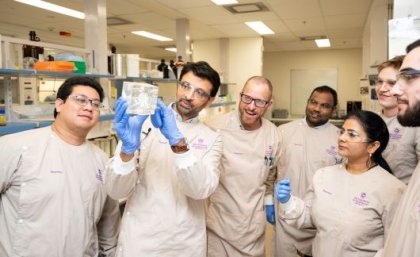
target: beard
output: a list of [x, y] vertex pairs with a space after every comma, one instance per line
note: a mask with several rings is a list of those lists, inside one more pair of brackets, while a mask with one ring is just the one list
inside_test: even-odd
[[412, 108], [408, 107], [405, 112], [406, 113], [400, 114], [398, 114], [397, 118], [399, 122], [402, 126], [412, 127], [416, 127], [420, 126], [420, 102], [416, 102], [416, 103]]

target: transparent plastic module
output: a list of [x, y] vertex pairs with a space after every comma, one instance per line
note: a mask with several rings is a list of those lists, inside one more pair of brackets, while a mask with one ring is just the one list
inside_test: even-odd
[[157, 105], [158, 91], [158, 87], [147, 83], [131, 82], [124, 81], [123, 83], [122, 96], [127, 99], [128, 103], [127, 112], [132, 115], [147, 115], [154, 114]]

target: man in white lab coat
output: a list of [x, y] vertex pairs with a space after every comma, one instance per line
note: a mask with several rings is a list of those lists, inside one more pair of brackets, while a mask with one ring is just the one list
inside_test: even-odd
[[[414, 172], [406, 190], [398, 207], [390, 231], [389, 229], [388, 235], [383, 251], [378, 252], [377, 256], [389, 257], [402, 256], [420, 256], [420, 162]], [[420, 127], [420, 39], [407, 46], [407, 52], [397, 77], [397, 82], [390, 92], [397, 97], [398, 107], [398, 121], [404, 126]]]
[[220, 131], [224, 145], [221, 163], [221, 174], [219, 186], [209, 199], [207, 220], [208, 240], [208, 257], [240, 257], [245, 256], [264, 257], [264, 243], [265, 221], [264, 206], [265, 204], [269, 221], [274, 221], [273, 188], [276, 176], [276, 164], [280, 153], [279, 144], [280, 139], [275, 125], [262, 117], [272, 103], [272, 86], [270, 81], [264, 77], [254, 76], [246, 82], [240, 94], [240, 101], [238, 110], [220, 116], [210, 121], [208, 125]]
[[108, 156], [85, 137], [99, 119], [101, 103], [104, 97], [103, 89], [99, 83], [93, 79], [84, 77], [73, 77], [66, 80], [57, 92], [54, 114], [55, 120], [51, 126], [0, 137], [0, 256], [66, 257], [73, 256], [114, 256], [116, 248], [120, 215], [117, 201], [107, 197], [104, 182], [104, 174]]
[[[342, 160], [338, 155], [337, 138], [339, 128], [328, 122], [336, 108], [337, 102], [337, 94], [335, 90], [327, 86], [320, 86], [313, 90], [307, 102], [305, 118], [293, 121], [279, 126], [278, 128], [281, 139], [281, 143], [282, 153], [280, 157], [278, 168], [278, 180], [285, 178], [290, 178], [290, 183], [295, 195], [303, 198], [308, 187], [311, 185], [314, 172], [320, 168], [336, 164]], [[275, 245], [274, 256], [279, 257], [296, 257], [297, 251], [306, 255], [311, 255], [311, 246], [313, 238], [315, 235], [315, 230], [298, 230], [289, 225], [285, 222], [277, 219], [275, 231]]]
[[378, 76], [375, 87], [379, 103], [382, 108], [380, 115], [387, 125], [390, 135], [390, 139], [386, 149], [383, 153], [385, 159], [391, 168], [394, 175], [399, 179], [405, 183], [408, 184], [412, 174], [420, 158], [420, 127], [415, 128], [405, 127], [400, 124], [397, 119], [398, 107], [397, 98], [391, 94], [391, 91], [396, 82], [396, 78], [402, 63], [404, 56], [397, 56], [383, 63], [378, 66]]
[[219, 180], [219, 164], [222, 148], [221, 135], [198, 121], [198, 113], [213, 101], [220, 84], [219, 74], [205, 62], [187, 63], [183, 68], [177, 85], [176, 102], [166, 107], [160, 100], [156, 110], [149, 120], [147, 115], [130, 116], [126, 111], [128, 102], [122, 98], [117, 101], [114, 125], [120, 140], [114, 157], [111, 161], [107, 171], [107, 188], [110, 196], [116, 199], [128, 198], [123, 217], [118, 244], [117, 256], [130, 257], [134, 256], [197, 257], [206, 257], [205, 199], [217, 188]]

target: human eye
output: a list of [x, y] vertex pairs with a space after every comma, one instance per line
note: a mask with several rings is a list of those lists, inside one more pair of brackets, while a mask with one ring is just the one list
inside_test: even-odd
[[320, 104], [321, 108], [326, 109], [330, 109], [331, 107], [331, 105], [326, 103], [322, 103], [324, 104]]
[[88, 100], [88, 98], [86, 96], [82, 95], [76, 95], [75, 100], [81, 104], [87, 104]]
[[196, 89], [196, 91], [197, 95], [203, 98], [207, 97], [207, 94], [204, 90], [200, 89]]
[[348, 133], [349, 137], [354, 138], [359, 137], [359, 136], [356, 132], [352, 131], [351, 131]]
[[315, 99], [311, 99], [310, 98], [309, 103], [313, 105], [317, 105], [318, 103]]
[[379, 78], [376, 82], [377, 85], [382, 85], [384, 81], [380, 79]]
[[94, 108], [98, 108], [99, 109], [102, 105], [100, 101], [98, 100], [93, 100], [92, 99], [91, 104]]
[[342, 129], [338, 131], [337, 132], [338, 135], [342, 135], [346, 132], [344, 131], [346, 130]]
[[264, 100], [258, 99], [253, 100], [255, 101], [255, 105], [259, 107], [264, 107], [265, 106], [267, 102]]
[[180, 84], [183, 89], [189, 89], [191, 87], [189, 83], [185, 81], [181, 81]]

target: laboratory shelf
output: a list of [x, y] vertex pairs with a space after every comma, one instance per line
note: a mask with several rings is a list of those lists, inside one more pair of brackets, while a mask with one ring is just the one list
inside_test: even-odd
[[106, 121], [113, 120], [114, 118], [114, 114], [103, 114], [105, 115], [101, 115], [99, 119], [99, 121]]
[[38, 123], [36, 122], [10, 122], [5, 126], [0, 126], [0, 135], [2, 135], [20, 132], [27, 130], [36, 128], [38, 127]]
[[[21, 132], [27, 130], [44, 127], [49, 126], [52, 124], [53, 120], [35, 121], [29, 121], [21, 120], [23, 121], [15, 122], [8, 122], [6, 126], [0, 126], [0, 136], [3, 135]], [[99, 121], [100, 122], [106, 121], [113, 120], [114, 116], [114, 114], [106, 114], [100, 116]]]
[[217, 107], [222, 106], [235, 105], [236, 103], [236, 101], [231, 101], [233, 102], [221, 102], [213, 103], [208, 107]]
[[123, 80], [136, 81], [153, 82], [158, 82], [171, 83], [175, 83], [179, 82], [175, 79], [167, 79], [161, 78], [143, 77], [127, 77], [122, 79], [125, 79]]
[[97, 74], [85, 74], [77, 73], [59, 72], [55, 72], [39, 71], [31, 69], [0, 69], [0, 73], [2, 74], [15, 75], [26, 75], [53, 76], [66, 77], [79, 76], [83, 76], [97, 78], [111, 78], [115, 77], [113, 75]]

